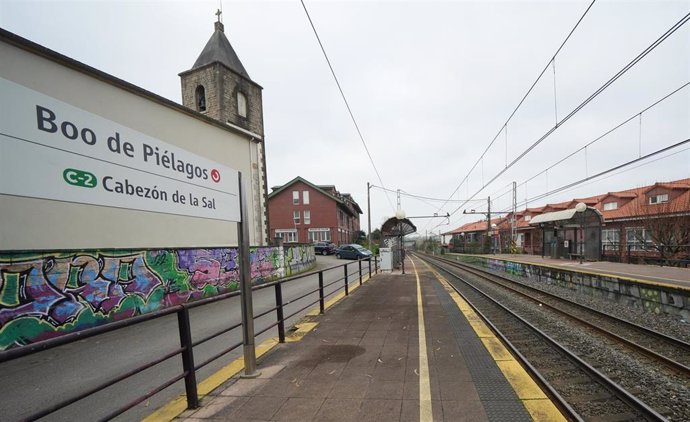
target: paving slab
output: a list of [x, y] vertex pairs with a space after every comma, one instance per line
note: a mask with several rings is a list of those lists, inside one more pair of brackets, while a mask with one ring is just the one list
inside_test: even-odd
[[[310, 318], [319, 325], [298, 341], [279, 345], [260, 359], [258, 367], [262, 374], [256, 379], [232, 378], [203, 400], [201, 409], [187, 411], [179, 417], [180, 421], [214, 420], [219, 421], [259, 420], [264, 421], [415, 421], [420, 419], [420, 403], [431, 410], [433, 421], [512, 421], [531, 420], [525, 409], [467, 321], [431, 272], [418, 265], [417, 273], [421, 290], [424, 330], [421, 335], [418, 322], [417, 279], [413, 270], [405, 274], [378, 274], [322, 315]], [[427, 339], [422, 351], [419, 345], [419, 338]], [[419, 381], [424, 373], [429, 373], [424, 384]]]

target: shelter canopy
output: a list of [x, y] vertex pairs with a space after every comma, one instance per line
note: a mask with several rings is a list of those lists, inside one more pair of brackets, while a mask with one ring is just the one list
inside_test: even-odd
[[578, 212], [573, 208], [564, 210], [546, 213], [538, 215], [532, 218], [530, 222], [531, 225], [542, 223], [552, 222], [566, 220], [570, 220]]
[[391, 217], [383, 223], [381, 230], [383, 236], [386, 237], [403, 236], [417, 232], [416, 231], [416, 227], [410, 220], [406, 218], [401, 220], [395, 217]]
[[550, 212], [538, 215], [532, 218], [529, 224], [532, 225], [551, 226], [558, 225], [597, 225], [602, 225], [603, 221], [603, 218], [600, 212], [595, 208], [591, 207], [587, 207], [581, 214], [574, 208], [558, 211]]

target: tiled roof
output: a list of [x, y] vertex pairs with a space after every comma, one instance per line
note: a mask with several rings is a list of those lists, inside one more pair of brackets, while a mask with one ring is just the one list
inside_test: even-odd
[[[690, 178], [668, 182], [659, 182], [652, 185], [615, 192], [610, 192], [585, 198], [575, 199], [569, 201], [537, 207], [529, 208], [516, 212], [517, 230], [531, 228], [529, 221], [525, 220], [526, 215], [531, 217], [547, 212], [573, 208], [579, 201], [595, 208], [602, 213], [605, 222], [621, 219], [634, 219], [641, 214], [648, 215], [684, 212], [690, 214]], [[669, 191], [685, 191], [680, 193], [674, 192], [675, 198], [670, 195], [669, 202], [662, 204], [650, 204], [646, 193], [656, 188]], [[464, 224], [446, 234], [455, 234], [482, 231], [486, 230], [486, 220]], [[492, 219], [492, 224], [496, 224], [502, 229], [510, 229], [510, 213], [505, 217]], [[604, 210], [604, 203], [618, 202], [618, 208], [611, 210]]]
[[[609, 193], [607, 197], [611, 196], [627, 200], [619, 205], [618, 208], [613, 210], [604, 210], [604, 201], [599, 202], [595, 207], [602, 212], [605, 221], [609, 221], [619, 219], [628, 219], [638, 217], [641, 213], [646, 215], [667, 213], [671, 210], [678, 211], [690, 212], [690, 179], [681, 179], [681, 180], [665, 183], [657, 183], [653, 185], [628, 190], [620, 192]], [[673, 190], [686, 190], [675, 198], [670, 198], [669, 202], [663, 205], [657, 204], [650, 205], [646, 193], [657, 187], [662, 189]]]
[[[445, 234], [455, 234], [475, 232], [481, 232], [487, 230], [487, 220], [477, 221], [468, 223]], [[498, 226], [506, 219], [503, 217], [491, 219], [491, 224]]]

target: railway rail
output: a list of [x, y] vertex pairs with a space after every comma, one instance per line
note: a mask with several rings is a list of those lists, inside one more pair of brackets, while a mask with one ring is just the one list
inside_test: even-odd
[[[682, 394], [690, 394], [690, 375], [687, 364], [689, 345], [683, 342], [578, 304], [518, 283], [513, 280], [440, 258], [416, 254], [449, 277], [449, 282], [489, 323], [514, 351], [516, 357], [523, 360], [523, 364], [555, 401], [564, 400], [560, 408], [569, 407], [574, 411], [569, 417], [575, 420], [689, 420], [690, 408]], [[648, 367], [655, 365], [655, 373], [660, 365], [669, 376], [659, 378], [676, 385], [672, 388], [657, 382], [630, 383], [632, 378], [645, 376], [622, 364], [615, 368], [610, 367], [628, 358], [632, 349], [638, 357], [643, 354], [646, 360], [640, 365]], [[607, 331], [605, 342], [597, 339], [591, 332], [595, 329]], [[660, 399], [659, 390], [668, 391], [667, 400]], [[647, 395], [649, 388], [657, 389], [657, 394]], [[599, 357], [610, 354], [609, 362]]]
[[496, 283], [518, 295], [528, 299], [541, 306], [547, 307], [553, 311], [570, 318], [612, 339], [649, 358], [678, 372], [684, 376], [690, 378], [690, 343], [681, 340], [590, 307], [559, 296], [496, 274], [483, 271], [472, 266], [452, 260], [442, 259], [442, 260], [489, 282]]

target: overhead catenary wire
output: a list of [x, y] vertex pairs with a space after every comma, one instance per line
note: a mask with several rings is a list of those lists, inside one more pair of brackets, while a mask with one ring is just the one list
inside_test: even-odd
[[[418, 199], [423, 199], [431, 201], [435, 201], [442, 202], [447, 200], [444, 198], [435, 198], [419, 195], [408, 193], [402, 190], [399, 191], [401, 195]], [[398, 193], [398, 190], [395, 190], [371, 184], [370, 187], [379, 189], [393, 193]], [[460, 202], [467, 201], [466, 199], [456, 199], [448, 202]], [[479, 202], [484, 200], [470, 200], [475, 201]]]
[[[690, 82], [687, 82], [633, 115], [602, 134], [591, 141], [560, 159], [539, 172], [519, 183], [518, 186], [522, 186], [552, 169], [563, 162], [596, 143], [615, 131], [619, 129], [639, 116], [655, 107], [690, 85]], [[638, 156], [641, 156], [641, 152]]]
[[[636, 158], [625, 163], [615, 166], [591, 176], [586, 177], [551, 190], [526, 199], [516, 204], [520, 207], [525, 207], [530, 202], [540, 200], [556, 194], [570, 190], [580, 185], [588, 182], [592, 183], [630, 171], [679, 154], [690, 150], [690, 148], [686, 148], [652, 160], [648, 159], [672, 150], [679, 147], [690, 143], [690, 138], [657, 150], [644, 156]], [[495, 212], [498, 214], [505, 214], [511, 212], [509, 209], [503, 209]], [[439, 226], [435, 226], [432, 230]]]
[[[473, 198], [524, 157], [537, 146], [546, 139], [560, 127], [604, 91], [618, 79], [638, 63], [665, 40], [690, 20], [690, 13], [688, 13], [668, 30], [620, 70], [586, 99], [577, 106], [560, 121], [534, 142], [517, 157], [505, 168], [501, 170], [486, 183], [477, 190], [474, 194], [470, 195], [469, 200]], [[453, 211], [451, 215], [455, 213], [465, 205], [462, 204]]]
[[[530, 198], [528, 201], [533, 201], [545, 198], [572, 188], [586, 182], [594, 180], [608, 174], [627, 167], [637, 163], [641, 163], [650, 158], [679, 147], [686, 144], [690, 143], [690, 138], [688, 138], [645, 155], [628, 161], [587, 177], [583, 178]], [[640, 165], [646, 165], [659, 160], [676, 154], [685, 151], [685, 149], [658, 159], [650, 161]], [[638, 165], [633, 168], [639, 167]]]
[[[548, 70], [552, 63], [576, 30], [596, 1], [597, 0], [593, 0], [589, 5], [552, 56], [514, 109], [501, 127], [501, 128], [488, 145], [449, 197], [449, 200], [453, 196], [468, 179], [470, 175], [481, 161], [483, 165], [483, 159], [487, 153], [499, 137], [501, 133], [511, 120], [534, 89], [543, 76]], [[447, 204], [443, 204], [439, 209], [440, 209]], [[506, 159], [506, 171], [508, 167]], [[482, 186], [485, 186], [483, 182], [482, 180]]]
[[[381, 185], [386, 186], [383, 182], [379, 171], [376, 166], [363, 135], [355, 118], [352, 110], [346, 97], [343, 89], [339, 81], [323, 44], [317, 31], [307, 8], [303, 0], [300, 0], [308, 20], [322, 52], [341, 95], [353, 124], [365, 150], [369, 160], [376, 174], [378, 180]], [[395, 209], [387, 193], [386, 192], [386, 197], [392, 209]]]

